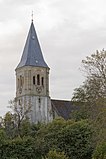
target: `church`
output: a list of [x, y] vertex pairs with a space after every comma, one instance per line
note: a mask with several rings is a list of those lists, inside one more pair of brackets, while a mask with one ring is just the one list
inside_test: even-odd
[[49, 73], [50, 69], [48, 65], [45, 61], [42, 52], [36, 32], [34, 24], [32, 19], [31, 24], [27, 38], [21, 59], [18, 65], [15, 70], [16, 72], [16, 99], [15, 97], [18, 106], [22, 104], [24, 111], [30, 107], [30, 109], [28, 113], [28, 116], [31, 122], [34, 123], [42, 122], [47, 123], [51, 121], [55, 118], [59, 116], [63, 117], [64, 119], [68, 119], [70, 115], [70, 113], [76, 108], [72, 105], [71, 101], [57, 100], [51, 99], [50, 95], [49, 94], [50, 90], [49, 89]]

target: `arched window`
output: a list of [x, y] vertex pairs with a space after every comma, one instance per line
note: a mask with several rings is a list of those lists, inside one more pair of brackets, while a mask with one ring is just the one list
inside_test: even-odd
[[39, 97], [38, 102], [41, 103], [41, 99]]
[[18, 89], [20, 87], [19, 84], [19, 78], [18, 81]]
[[35, 85], [35, 76], [33, 76], [33, 85]]
[[37, 78], [37, 85], [40, 85], [40, 75], [38, 73]]
[[22, 85], [24, 85], [24, 77], [22, 77]]
[[40, 82], [42, 82], [42, 86], [44, 86], [44, 77], [42, 77], [42, 81]]
[[40, 98], [38, 99], [39, 105], [39, 110], [41, 107], [41, 99]]
[[21, 100], [19, 98], [18, 104], [21, 105]]
[[23, 84], [22, 77], [23, 76], [20, 76], [20, 86], [21, 88]]

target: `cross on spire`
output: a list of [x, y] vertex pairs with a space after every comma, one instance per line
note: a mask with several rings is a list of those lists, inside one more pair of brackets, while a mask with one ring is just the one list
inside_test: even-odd
[[32, 15], [31, 13], [32, 21], [33, 23], [33, 9], [32, 11]]

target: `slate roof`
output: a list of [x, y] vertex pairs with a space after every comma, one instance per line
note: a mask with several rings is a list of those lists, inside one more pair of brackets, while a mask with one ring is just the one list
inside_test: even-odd
[[60, 100], [56, 100], [52, 99], [51, 102], [53, 111], [57, 111], [55, 112], [59, 115], [57, 116], [60, 116], [67, 120], [68, 118], [69, 120], [70, 114], [72, 111], [77, 109], [77, 107], [73, 105], [71, 101]]
[[40, 46], [37, 36], [33, 22], [34, 21], [32, 21], [28, 35], [25, 46], [23, 52], [21, 60], [16, 69], [24, 66], [31, 66], [44, 67], [48, 67], [48, 66], [44, 60]]

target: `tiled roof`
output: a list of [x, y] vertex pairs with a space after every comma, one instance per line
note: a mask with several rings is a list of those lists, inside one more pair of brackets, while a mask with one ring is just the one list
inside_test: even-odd
[[73, 105], [71, 101], [59, 100], [54, 100], [52, 99], [51, 101], [53, 110], [57, 112], [55, 113], [59, 114], [57, 115], [63, 117], [65, 119], [69, 119], [70, 115], [70, 114], [72, 111], [77, 109], [76, 106]]
[[23, 52], [21, 60], [19, 64], [16, 69], [24, 66], [31, 66], [44, 67], [48, 67], [44, 60], [40, 46], [37, 36], [33, 22], [32, 21], [30, 28], [28, 36], [26, 42]]

